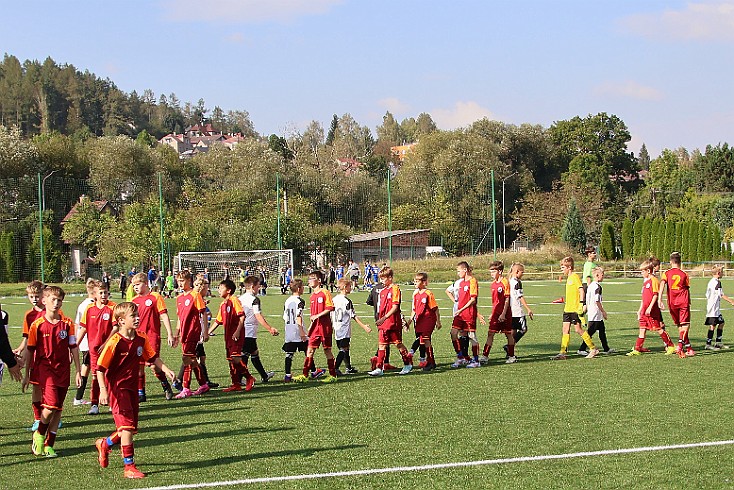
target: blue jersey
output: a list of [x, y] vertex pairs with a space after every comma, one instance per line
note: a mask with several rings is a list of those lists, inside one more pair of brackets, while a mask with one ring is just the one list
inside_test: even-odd
[[341, 265], [336, 269], [336, 277], [338, 281], [344, 277], [344, 267], [345, 266]]

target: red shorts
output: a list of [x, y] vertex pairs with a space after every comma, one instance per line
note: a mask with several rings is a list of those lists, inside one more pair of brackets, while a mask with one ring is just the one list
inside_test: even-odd
[[147, 362], [141, 361], [141, 365], [153, 366], [155, 359], [160, 358], [161, 350], [161, 337], [148, 337], [148, 340], [151, 346], [154, 350], [156, 355], [152, 360]]
[[641, 328], [645, 328], [647, 330], [653, 331], [657, 331], [661, 329], [661, 324], [658, 318], [644, 315], [640, 317], [639, 324]]
[[690, 306], [680, 307], [669, 304], [669, 311], [675, 325], [690, 324]]
[[53, 379], [48, 375], [39, 386], [42, 391], [42, 396], [41, 403], [44, 408], [55, 410], [62, 410], [64, 401], [68, 390], [68, 386], [59, 386], [55, 385]]
[[491, 316], [489, 324], [489, 333], [512, 333], [512, 317], [507, 317], [504, 322], [500, 323], [499, 317]]
[[470, 322], [468, 322], [459, 316], [453, 318], [452, 324], [452, 328], [465, 331], [476, 331], [476, 319]]
[[91, 372], [93, 376], [96, 371], [97, 369], [97, 364], [99, 357], [100, 353], [97, 352], [97, 348], [90, 345], [89, 355], [90, 359], [90, 374]]
[[197, 344], [199, 343], [196, 339], [191, 341], [181, 342], [182, 355], [188, 357], [196, 357]]
[[415, 324], [415, 332], [416, 336], [431, 336], [435, 328], [435, 321], [430, 320], [425, 322], [421, 321], [417, 321]]
[[227, 342], [225, 347], [226, 359], [229, 361], [231, 361], [233, 357], [242, 357], [242, 348], [243, 344], [242, 339], [236, 343], [230, 338]]
[[313, 330], [309, 336], [308, 345], [309, 348], [318, 349], [322, 344], [325, 349], [332, 348], [333, 340], [333, 328], [326, 326], [322, 326], [313, 329]]
[[402, 343], [402, 329], [391, 328], [386, 330], [382, 329], [379, 329], [378, 336], [378, 342], [381, 344], [397, 344]]
[[109, 391], [109, 402], [110, 408], [117, 430], [127, 430], [137, 434], [139, 406], [139, 400], [137, 391], [123, 390]]

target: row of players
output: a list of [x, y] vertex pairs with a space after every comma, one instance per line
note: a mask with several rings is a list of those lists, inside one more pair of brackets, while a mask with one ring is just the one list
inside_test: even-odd
[[[133, 278], [137, 295], [132, 303], [111, 304], [105, 286], [91, 282], [89, 305], [84, 308], [77, 332], [74, 323], [60, 312], [64, 291], [54, 287], [29, 292], [37, 318], [32, 321], [16, 354], [27, 364], [25, 384], [34, 384], [33, 407], [39, 425], [33, 436], [33, 453], [54, 457], [53, 447], [70, 375], [70, 358], [77, 369], [77, 387], [84, 390], [75, 340], [89, 336], [90, 367], [93, 374], [92, 403], [110, 403], [117, 430], [107, 438], [96, 441], [100, 464], [106, 467], [110, 448], [121, 442], [127, 477], [143, 477], [133, 464], [132, 435], [137, 429], [138, 397], [134, 389], [144, 385], [142, 363], [152, 366], [167, 395], [172, 393], [168, 377], [177, 385], [182, 378], [178, 398], [204, 393], [210, 389], [196, 349], [208, 338], [206, 307], [200, 293], [194, 290], [191, 275], [185, 270], [177, 277], [183, 293], [177, 299], [178, 327], [174, 337], [161, 296], [149, 291], [145, 275]], [[349, 361], [349, 318], [357, 318], [348, 295], [351, 289], [348, 280], [340, 283], [341, 294], [334, 298], [321, 286], [324, 279], [320, 270], [309, 275], [309, 284], [314, 291], [310, 298], [311, 322], [307, 333], [303, 324], [303, 284], [297, 280], [291, 286], [293, 294], [286, 302], [284, 317], [286, 324], [286, 380], [302, 381], [322, 376], [313, 363], [314, 352], [323, 345], [329, 370], [323, 381], [335, 381], [340, 361], [346, 362], [348, 372], [355, 372]], [[510, 282], [504, 278], [502, 262], [491, 263], [493, 309], [489, 324], [489, 335], [481, 358], [476, 341], [476, 319], [485, 320], [475, 311], [479, 288], [468, 264], [462, 261], [457, 267], [459, 278], [454, 287], [457, 301], [451, 330], [458, 361], [453, 366], [475, 367], [488, 359], [495, 333], [503, 333], [507, 338], [507, 363], [515, 362], [514, 345], [527, 330], [522, 307], [532, 319], [532, 312], [522, 296], [522, 264], [512, 266]], [[435, 328], [441, 328], [440, 315], [425, 273], [416, 274], [411, 319], [405, 322], [400, 312], [401, 294], [389, 267], [381, 269], [377, 303], [378, 351], [373, 360], [372, 376], [383, 375], [388, 345], [395, 344], [405, 364], [400, 374], [410, 373], [413, 365], [412, 355], [401, 341], [405, 323], [413, 323], [420, 346], [425, 349], [424, 371], [435, 367], [431, 335]], [[232, 385], [224, 391], [238, 391], [252, 388], [254, 379], [247, 369], [248, 356], [266, 381], [273, 375], [263, 370], [257, 352], [256, 333], [258, 322], [276, 336], [279, 332], [268, 325], [260, 312], [256, 277], [251, 277], [242, 298], [234, 297], [235, 285], [227, 279], [218, 285], [222, 302], [215, 324], [224, 326], [227, 358], [230, 362]], [[670, 282], [668, 300], [673, 320], [679, 327], [679, 349], [675, 349], [661, 322], [659, 281], [654, 275], [655, 261], [647, 261], [640, 266], [644, 280], [639, 312], [640, 335], [631, 355], [641, 354], [646, 331], [658, 331], [668, 347], [666, 353], [678, 352], [681, 357], [692, 356], [687, 333], [690, 322], [689, 278], [680, 268], [680, 255], [672, 254], [671, 269], [662, 274], [663, 283]], [[567, 278], [567, 299], [564, 311], [562, 350], [554, 359], [565, 359], [572, 324], [589, 348], [588, 358], [598, 354], [589, 333], [582, 329], [579, 313], [588, 313], [590, 332], [599, 331], [603, 341], [605, 312], [601, 299], [602, 268], [593, 269], [594, 280], [585, 291], [573, 267], [573, 260], [567, 257], [560, 263]], [[720, 298], [733, 302], [723, 294], [720, 281], [721, 270], [717, 268], [707, 290], [709, 305], [706, 324], [711, 325], [707, 346], [720, 349], [723, 324], [719, 308]], [[168, 331], [169, 346], [181, 343], [183, 361], [178, 377], [159, 360], [161, 320]], [[293, 379], [289, 374], [294, 354], [301, 349], [306, 353], [302, 374]], [[331, 351], [335, 323], [340, 357], [335, 359]], [[192, 371], [201, 386], [194, 393], [189, 389]], [[246, 326], [248, 310], [255, 320]], [[717, 344], [711, 344], [714, 329], [717, 334]], [[356, 319], [368, 333], [371, 329]], [[467, 352], [471, 342], [473, 358]]]

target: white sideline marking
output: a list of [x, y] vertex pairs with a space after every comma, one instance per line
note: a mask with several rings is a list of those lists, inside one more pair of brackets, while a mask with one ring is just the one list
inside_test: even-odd
[[414, 466], [392, 467], [334, 472], [255, 478], [225, 481], [152, 487], [148, 487], [141, 490], [174, 490], [194, 488], [206, 488], [286, 481], [305, 480], [339, 477], [359, 476], [390, 473], [479, 466], [566, 459], [586, 457], [661, 451], [680, 449], [721, 446], [734, 444], [734, 440], [717, 441], [661, 446], [652, 446], [559, 454], [495, 459]]

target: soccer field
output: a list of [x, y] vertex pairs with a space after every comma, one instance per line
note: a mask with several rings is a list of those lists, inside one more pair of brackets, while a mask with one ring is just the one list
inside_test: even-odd
[[[288, 384], [281, 382], [283, 371], [282, 339], [260, 331], [259, 342], [264, 365], [278, 374], [269, 384], [258, 383], [251, 393], [224, 393], [216, 389], [203, 396], [166, 402], [155, 377], [148, 375], [148, 402], [141, 405], [140, 432], [135, 439], [136, 463], [148, 476], [145, 480], [124, 481], [119, 446], [112, 452], [109, 469], [99, 468], [93, 441], [115, 429], [106, 407], [100, 416], [87, 416], [87, 408], [72, 406], [73, 390], [68, 394], [56, 445], [59, 459], [34, 458], [30, 451], [31, 397], [7, 376], [0, 388], [0, 480], [2, 488], [143, 488], [185, 485], [190, 489], [211, 482], [254, 488], [617, 488], [625, 486], [651, 488], [734, 488], [734, 380], [731, 375], [734, 350], [703, 351], [706, 278], [693, 278], [691, 339], [699, 355], [685, 359], [663, 355], [662, 342], [653, 334], [645, 344], [654, 352], [633, 358], [623, 355], [633, 346], [638, 330], [636, 318], [641, 279], [610, 279], [604, 282], [607, 336], [618, 353], [587, 360], [573, 354], [565, 361], [550, 361], [560, 345], [562, 305], [550, 303], [563, 294], [564, 286], [555, 281], [524, 281], [525, 296], [537, 315], [517, 348], [518, 364], [505, 365], [501, 338], [496, 336], [489, 366], [471, 370], [449, 368], [454, 357], [447, 327], [433, 335], [439, 369], [428, 374], [417, 370], [404, 377], [392, 372], [374, 380], [365, 374], [378, 337], [353, 327], [352, 360], [361, 373], [331, 383]], [[229, 382], [221, 330], [205, 345], [210, 376], [225, 387]], [[24, 298], [2, 298], [2, 307], [10, 313], [12, 345], [19, 344], [21, 316], [28, 307]], [[264, 313], [273, 326], [282, 331], [281, 308], [286, 297], [272, 292], [262, 299]], [[446, 326], [450, 324], [451, 306], [442, 283], [432, 285]], [[371, 308], [363, 304], [367, 293], [355, 292], [351, 297], [361, 318], [374, 325]], [[163, 347], [162, 360], [176, 371], [180, 364], [180, 351]], [[489, 314], [489, 284], [480, 282], [480, 313]], [[71, 316], [82, 297], [67, 297], [63, 310]], [[403, 286], [403, 310], [409, 311], [410, 286]], [[724, 341], [734, 343], [734, 326], [724, 330]], [[733, 309], [725, 302], [723, 316], [734, 323]], [[734, 295], [734, 280], [723, 279], [724, 290]], [[571, 349], [574, 353], [582, 340], [572, 333]], [[667, 312], [663, 312], [672, 337], [677, 338]], [[314, 358], [319, 366], [326, 365], [322, 351]], [[302, 354], [294, 362], [294, 373], [302, 367]], [[400, 356], [394, 350], [390, 362], [400, 365]], [[481, 344], [487, 338], [484, 326], [478, 331]], [[216, 311], [220, 299], [211, 297], [211, 309]], [[167, 300], [169, 307], [175, 319], [174, 300]], [[413, 341], [413, 332], [406, 334], [406, 343]], [[708, 447], [696, 444], [720, 441]]]

